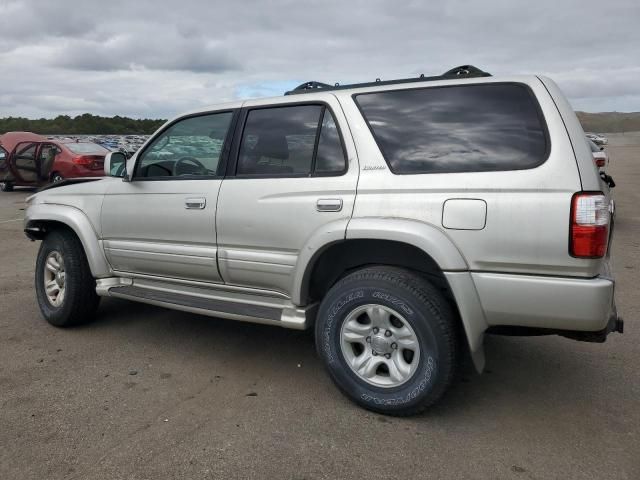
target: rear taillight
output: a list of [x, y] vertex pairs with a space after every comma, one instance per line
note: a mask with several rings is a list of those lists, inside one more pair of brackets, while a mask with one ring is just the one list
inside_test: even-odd
[[605, 256], [607, 248], [610, 217], [609, 204], [606, 197], [600, 192], [593, 192], [589, 193], [581, 192], [576, 194], [572, 197], [569, 251], [572, 256], [580, 258], [599, 258]]
[[74, 164], [84, 166], [88, 166], [92, 164], [93, 162], [93, 158], [88, 156], [77, 156], [79, 157], [74, 157], [72, 161], [73, 161]]
[[595, 163], [597, 167], [601, 168], [605, 167], [605, 159], [600, 157], [601, 158], [594, 158]]

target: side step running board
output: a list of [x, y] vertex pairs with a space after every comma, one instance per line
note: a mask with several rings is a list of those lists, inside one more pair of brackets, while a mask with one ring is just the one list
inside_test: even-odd
[[148, 288], [130, 285], [114, 286], [108, 289], [108, 295], [111, 296], [204, 315], [242, 321], [275, 325], [296, 329], [306, 329], [309, 323], [309, 314], [313, 307], [305, 309], [279, 305], [272, 306], [221, 299], [218, 295], [214, 296], [194, 295], [153, 288]]

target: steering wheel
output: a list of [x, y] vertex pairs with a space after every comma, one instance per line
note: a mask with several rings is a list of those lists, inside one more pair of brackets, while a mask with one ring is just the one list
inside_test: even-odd
[[188, 172], [185, 174], [200, 175], [207, 175], [207, 168], [197, 159], [193, 157], [182, 157], [175, 162], [173, 168], [173, 176], [178, 176], [182, 174], [179, 171], [181, 165], [189, 162], [195, 165], [195, 167], [200, 171], [192, 172]]

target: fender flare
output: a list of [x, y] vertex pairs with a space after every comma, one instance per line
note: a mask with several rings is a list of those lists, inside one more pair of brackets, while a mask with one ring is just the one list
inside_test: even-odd
[[300, 252], [292, 286], [292, 302], [300, 306], [304, 301], [303, 285], [315, 266], [315, 262], [325, 249], [337, 242], [344, 240], [369, 239], [394, 241], [411, 245], [420, 249], [430, 256], [443, 272], [456, 302], [474, 365], [478, 372], [482, 371], [485, 363], [483, 345], [484, 332], [488, 326], [470, 274], [468, 265], [463, 255], [446, 233], [434, 226], [416, 220], [397, 218], [376, 218], [357, 218], [350, 221], [344, 219], [326, 224], [312, 235]]
[[353, 219], [349, 224], [345, 239], [376, 239], [396, 241], [412, 245], [420, 249], [430, 256], [443, 271], [468, 270], [468, 264], [460, 251], [444, 231], [432, 225], [415, 220], [400, 218], [381, 218], [376, 217]]
[[293, 278], [292, 293], [292, 302], [297, 305], [304, 304], [304, 296], [303, 285], [314, 266], [315, 261], [322, 252], [332, 244], [344, 240], [366, 239], [385, 240], [395, 241], [412, 245], [422, 250], [433, 259], [442, 271], [468, 271], [468, 264], [458, 249], [447, 235], [441, 230], [428, 224], [414, 220], [398, 218], [376, 218], [342, 219], [327, 223], [313, 233], [300, 251]]
[[31, 238], [39, 238], [37, 232], [41, 230], [38, 224], [46, 222], [56, 222], [65, 225], [73, 230], [83, 245], [92, 275], [96, 278], [108, 277], [112, 275], [111, 270], [105, 256], [97, 233], [87, 216], [79, 209], [71, 206], [56, 204], [47, 204], [43, 203], [29, 206], [25, 214], [24, 227], [25, 233]]

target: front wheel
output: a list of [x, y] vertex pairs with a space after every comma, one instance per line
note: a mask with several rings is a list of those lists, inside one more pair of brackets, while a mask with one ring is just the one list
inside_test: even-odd
[[12, 184], [9, 182], [0, 182], [0, 191], [5, 192], [9, 192], [13, 191], [13, 184]]
[[391, 267], [374, 267], [360, 270], [348, 275], [333, 286], [321, 303], [316, 324], [316, 348], [332, 378], [342, 392], [363, 407], [381, 413], [393, 415], [412, 415], [420, 412], [440, 399], [452, 381], [457, 364], [457, 344], [455, 319], [448, 302], [436, 288], [422, 277], [410, 271]]
[[46, 236], [40, 246], [36, 263], [35, 286], [38, 304], [45, 319], [54, 326], [65, 327], [87, 322], [92, 319], [98, 306], [100, 297], [96, 293], [95, 281], [91, 273], [83, 247], [77, 236], [71, 230], [54, 230]]

